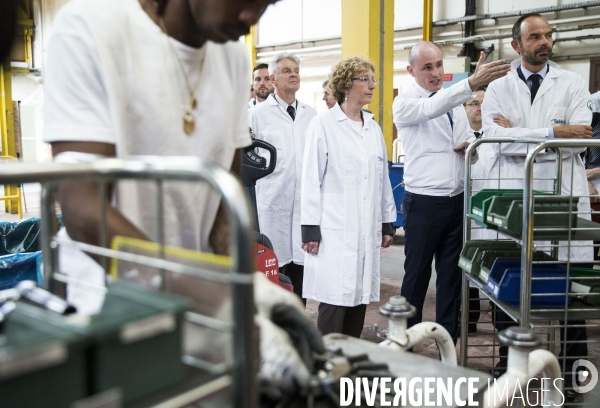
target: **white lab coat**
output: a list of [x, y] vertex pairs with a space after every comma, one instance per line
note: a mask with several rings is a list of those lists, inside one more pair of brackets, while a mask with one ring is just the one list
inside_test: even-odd
[[277, 162], [274, 172], [262, 179], [257, 181], [256, 188], [257, 208], [260, 227], [260, 231], [268, 237], [273, 245], [280, 267], [292, 262], [299, 265], [304, 264], [304, 252], [301, 248], [300, 211], [300, 196], [302, 165], [306, 130], [311, 119], [316, 116], [316, 111], [311, 107], [299, 101], [294, 122], [287, 112], [282, 108], [274, 97], [270, 96], [266, 101], [258, 104], [248, 111], [250, 126], [257, 139], [263, 140], [273, 145], [277, 151]]
[[[473, 195], [485, 187], [486, 179], [490, 177], [490, 171], [496, 159], [494, 150], [489, 143], [482, 143], [477, 148], [477, 160], [472, 160], [471, 164], [471, 181], [472, 179], [471, 195]], [[497, 239], [498, 237], [496, 230], [484, 229], [471, 220], [471, 239]], [[469, 126], [469, 137], [474, 136], [474, 132]]]
[[[517, 69], [522, 61], [518, 59], [512, 62], [512, 68], [508, 75], [491, 83], [488, 88], [482, 107], [484, 137], [545, 138], [548, 133], [548, 128], [562, 124], [577, 124], [590, 125], [592, 117], [590, 95], [583, 79], [577, 74], [563, 70], [555, 63], [549, 61], [549, 70], [541, 84], [532, 105], [530, 101], [530, 91], [524, 81], [518, 77]], [[491, 178], [501, 175], [502, 181], [491, 180], [486, 183], [486, 188], [523, 188], [523, 183], [525, 156], [531, 145], [518, 143], [514, 144], [502, 144], [500, 157], [499, 144], [491, 144], [496, 154], [496, 160], [489, 173]], [[589, 195], [584, 166], [579, 155], [584, 148], [572, 151], [563, 148], [563, 174], [561, 186], [563, 196], [571, 193], [575, 196]], [[553, 178], [556, 173], [556, 155], [552, 152], [538, 154], [534, 169], [534, 188], [542, 190], [553, 190], [553, 180], [540, 180], [540, 178]], [[591, 246], [579, 247], [571, 247], [571, 260], [592, 260], [593, 256]], [[579, 212], [588, 213], [578, 215], [589, 220], [590, 205], [588, 196], [579, 199]], [[512, 128], [503, 128], [493, 123], [493, 116], [502, 115], [510, 121]], [[566, 248], [561, 248], [561, 259], [566, 259]], [[573, 154], [574, 166], [570, 166]], [[576, 243], [581, 245], [587, 241]]]
[[380, 251], [382, 236], [382, 223], [395, 222], [396, 211], [388, 173], [387, 154], [381, 130], [369, 112], [363, 112], [364, 124], [360, 133], [355, 130], [337, 103], [333, 108], [320, 114], [312, 120], [308, 130], [305, 150], [302, 185], [302, 225], [319, 225], [322, 237], [317, 255], [306, 254], [304, 272], [303, 297], [335, 305], [350, 307], [379, 300], [380, 286]]
[[[476, 137], [468, 135], [469, 122], [462, 104], [473, 97], [468, 80], [464, 79], [448, 88], [439, 90], [432, 98], [432, 93], [415, 83], [404, 93], [396, 97], [392, 106], [394, 122], [398, 130], [398, 137], [401, 138], [405, 153], [404, 181], [406, 185], [405, 190], [414, 194], [451, 197], [462, 193], [464, 189], [464, 175], [465, 163], [462, 155], [454, 152], [453, 148], [466, 141], [471, 143]], [[447, 113], [452, 117], [452, 126]]]

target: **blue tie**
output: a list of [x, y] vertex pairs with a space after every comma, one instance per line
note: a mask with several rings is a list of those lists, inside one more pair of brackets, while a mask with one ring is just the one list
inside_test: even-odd
[[295, 120], [295, 108], [293, 106], [289, 105], [287, 108], [287, 111], [290, 116], [293, 119], [291, 120]]
[[[450, 122], [451, 128], [453, 131], [453, 120], [451, 116], [450, 112], [448, 112], [446, 113]], [[435, 92], [434, 92], [428, 97], [431, 97], [437, 93], [437, 91]]]

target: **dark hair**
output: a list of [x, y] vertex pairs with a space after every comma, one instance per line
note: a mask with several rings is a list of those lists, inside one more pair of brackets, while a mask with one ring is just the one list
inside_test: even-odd
[[257, 70], [264, 69], [268, 69], [268, 64], [264, 63], [259, 63], [261, 64], [256, 65], [253, 70], [253, 73], [257, 71]]
[[475, 92], [482, 91], [486, 92], [487, 90], [487, 86], [483, 86], [479, 87], [472, 92]]
[[163, 14], [164, 12], [165, 7], [168, 0], [156, 0], [157, 6], [157, 7], [156, 11], [159, 16]]
[[513, 39], [518, 41], [520, 44], [521, 40], [521, 26], [524, 20], [531, 17], [542, 17], [541, 14], [537, 13], [529, 13], [521, 16], [518, 19], [514, 24], [512, 29], [512, 33]]

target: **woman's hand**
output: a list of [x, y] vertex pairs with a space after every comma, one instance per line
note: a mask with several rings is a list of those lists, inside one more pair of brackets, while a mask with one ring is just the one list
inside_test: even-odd
[[391, 235], [383, 235], [382, 238], [381, 248], [387, 248], [391, 245], [393, 240], [393, 236]]
[[310, 241], [308, 242], [303, 242], [301, 246], [304, 251], [312, 255], [318, 255], [319, 241]]

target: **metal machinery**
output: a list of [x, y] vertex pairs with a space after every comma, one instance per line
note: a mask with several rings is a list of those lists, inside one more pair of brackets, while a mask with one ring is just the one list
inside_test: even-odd
[[[29, 388], [19, 389], [38, 399], [52, 387], [61, 394], [76, 401], [74, 407], [139, 407], [151, 406], [172, 407], [190, 406], [207, 407], [257, 407], [259, 398], [257, 377], [258, 361], [257, 335], [254, 322], [251, 216], [240, 185], [228, 172], [195, 158], [141, 157], [129, 159], [104, 159], [83, 163], [81, 155], [66, 155], [54, 164], [13, 164], [4, 166], [0, 174], [1, 183], [41, 182], [42, 186], [44, 286], [57, 294], [63, 293], [65, 283], [92, 288], [89, 284], [73, 280], [58, 269], [58, 246], [78, 248], [110, 260], [111, 264], [138, 265], [134, 278], [118, 271], [116, 281], [107, 278], [107, 286], [93, 288], [106, 294], [108, 309], [102, 311], [100, 319], [82, 320], [65, 313], [53, 313], [17, 301], [14, 310], [4, 309], [0, 311], [8, 316], [0, 318], [7, 329], [18, 333], [18, 348], [0, 348], [0, 389], [11, 380], [26, 378], [25, 387], [39, 374], [38, 383], [46, 385], [32, 392]], [[340, 402], [331, 389], [339, 387], [339, 378], [364, 377], [373, 382], [373, 374], [409, 380], [416, 378], [475, 379], [475, 400], [482, 401], [488, 386], [488, 374], [456, 366], [452, 341], [434, 323], [426, 323], [404, 331], [411, 308], [398, 297], [394, 297], [380, 311], [391, 318], [389, 335], [381, 345], [340, 335], [329, 335], [324, 338], [328, 351], [315, 368], [311, 383], [311, 392], [303, 406], [321, 406], [325, 394], [335, 404]], [[140, 252], [110, 249], [106, 246], [98, 247], [68, 240], [55, 234], [53, 194], [58, 186], [71, 183], [98, 183], [101, 198], [107, 192], [107, 184], [129, 179], [155, 183], [158, 192], [156, 201], [159, 242], [155, 256], [145, 249]], [[161, 192], [163, 184], [172, 181], [207, 182], [221, 193], [230, 213], [234, 238], [231, 263], [211, 271], [203, 264], [185, 261], [179, 253], [173, 254], [164, 244], [163, 205]], [[164, 383], [155, 391], [139, 390], [138, 385], [106, 384], [99, 380], [127, 375], [131, 367], [150, 371], [155, 360], [171, 366], [166, 372], [180, 372], [181, 379], [167, 387]], [[506, 341], [512, 345], [510, 358], [520, 362], [521, 377], [540, 368], [522, 363], [536, 340], [529, 332], [505, 333]], [[228, 285], [230, 290], [226, 295], [230, 300], [229, 319], [206, 308], [203, 299], [211, 285]], [[443, 351], [444, 363], [403, 351], [426, 336], [435, 338]], [[84, 380], [91, 373], [85, 367], [91, 344], [96, 363], [108, 360], [116, 362], [120, 372], [109, 366], [94, 378], [95, 393], [90, 393]], [[205, 356], [207, 350], [223, 351], [223, 344], [231, 353], [218, 362]], [[68, 362], [69, 371], [49, 377], [47, 369], [62, 367]], [[463, 401], [468, 394], [466, 380], [455, 389]], [[152, 290], [136, 289], [127, 279], [153, 286]], [[100, 218], [100, 242], [106, 242], [105, 227], [106, 219]], [[184, 342], [182, 356], [177, 353], [178, 334]], [[138, 397], [127, 399], [127, 392], [133, 389], [140, 393]], [[40, 338], [52, 340], [40, 349]], [[149, 270], [154, 276], [149, 280], [141, 271]], [[454, 401], [436, 406], [460, 406]], [[423, 382], [414, 389], [427, 392]], [[22, 332], [27, 334], [27, 343], [20, 342]], [[171, 294], [187, 295], [187, 302]], [[125, 303], [138, 311], [123, 314], [123, 310], [132, 310]], [[72, 395], [62, 391], [80, 389]], [[31, 331], [33, 320], [38, 331]], [[434, 388], [432, 399], [439, 392]]]
[[[252, 242], [250, 213], [240, 184], [227, 172], [219, 167], [194, 158], [140, 157], [133, 159], [106, 159], [85, 163], [80, 163], [81, 156], [63, 157], [63, 163], [43, 164], [12, 164], [3, 166], [0, 176], [0, 183], [8, 184], [34, 182], [42, 183], [43, 256], [45, 287], [56, 293], [62, 293], [62, 284], [83, 285], [60, 273], [58, 266], [58, 245], [75, 247], [100, 256], [150, 266], [158, 270], [162, 277], [161, 286], [165, 285], [170, 277], [184, 277], [186, 283], [200, 286], [202, 282], [230, 286], [230, 318], [223, 320], [198, 313], [193, 304], [191, 310], [174, 314], [165, 309], [164, 316], [174, 316], [166, 322], [155, 316], [155, 321], [141, 320], [141, 327], [159, 328], [168, 326], [173, 331], [173, 319], [185, 318], [181, 324], [184, 338], [202, 328], [229, 333], [232, 360], [220, 365], [189, 355], [180, 356], [185, 364], [182, 381], [176, 386], [127, 402], [127, 406], [140, 406], [157, 405], [168, 407], [184, 406], [193, 402], [228, 393], [225, 404], [237, 407], [256, 407], [258, 403], [257, 358], [257, 335], [254, 323]], [[233, 241], [231, 263], [225, 274], [170, 260], [162, 250], [157, 258], [123, 252], [66, 240], [56, 236], [53, 221], [55, 217], [54, 194], [58, 186], [71, 183], [99, 183], [100, 198], [106, 195], [106, 185], [124, 179], [149, 180], [155, 183], [158, 192], [156, 200], [159, 244], [164, 242], [162, 184], [171, 181], [205, 182], [221, 193], [230, 215]], [[54, 364], [65, 362], [69, 355], [79, 355], [64, 350], [80, 350], [87, 334], [76, 331], [56, 334], [52, 346], [59, 351]], [[0, 359], [0, 385], [8, 380], [8, 363], [20, 356], [14, 349], [4, 350]], [[112, 388], [83, 402], [81, 406], [89, 406], [107, 399], [119, 407], [121, 395]], [[30, 354], [30, 360], [24, 371], [12, 372], [14, 376], [32, 374], [44, 366], [44, 353]], [[17, 303], [17, 309], [7, 317], [7, 323], [16, 324], [27, 319], [23, 315], [39, 313]], [[115, 334], [120, 331], [123, 342], [124, 330], [131, 334], [136, 322], [135, 318], [122, 324], [116, 324]], [[157, 348], [145, 350], [146, 355], [133, 366], [155, 358], [162, 352], [159, 344]], [[117, 296], [123, 289], [114, 286], [117, 282], [107, 286], [107, 298]], [[148, 302], [153, 304], [160, 295], [137, 295], [130, 289], [124, 289], [131, 294], [128, 301], [137, 296], [151, 298]], [[105, 227], [106, 219], [100, 218], [100, 242], [106, 242]], [[66, 326], [63, 316], [57, 315], [56, 326]], [[208, 336], [204, 348], [215, 347]], [[30, 394], [41, 396], [41, 391], [29, 390]], [[105, 201], [101, 200], [101, 214], [104, 213]], [[70, 349], [65, 349], [65, 344], [72, 345]], [[50, 318], [41, 319], [52, 323]], [[224, 341], [221, 336], [216, 341]], [[148, 305], [141, 308], [147, 310]]]
[[[558, 354], [560, 377], [566, 380], [565, 392], [586, 383], [579, 372], [586, 360], [599, 366], [598, 332], [600, 315], [598, 285], [600, 281], [600, 271], [571, 260], [571, 252], [600, 239], [600, 225], [589, 220], [590, 214], [580, 212], [577, 208], [579, 197], [561, 193], [561, 182], [565, 180], [573, 183], [573, 173], [563, 171], [563, 157], [573, 166], [575, 158], [572, 148], [600, 147], [600, 142], [593, 140], [482, 138], [471, 144], [466, 153], [464, 246], [459, 265], [464, 271], [463, 278], [460, 365], [486, 370], [492, 369], [501, 360], [497, 350], [496, 329], [512, 325], [519, 325], [515, 330], [533, 329], [542, 339], [541, 343], [553, 356]], [[490, 143], [498, 144], [499, 156], [509, 143], [520, 143], [528, 145], [523, 176], [524, 188], [519, 190], [473, 190], [473, 183], [485, 181], [500, 186], [502, 168], [490, 174], [486, 180], [472, 177], [473, 154], [478, 147]], [[468, 335], [469, 286], [478, 288], [481, 298], [490, 302], [489, 319], [485, 317], [478, 322], [480, 329], [474, 338]], [[551, 150], [556, 151], [556, 174], [538, 174], [534, 180], [533, 166], [539, 154]], [[586, 406], [593, 398], [596, 390], [587, 395], [579, 394], [571, 406]], [[568, 348], [583, 344], [587, 345], [587, 355], [575, 354]], [[543, 191], [533, 185], [541, 181], [554, 187]], [[507, 364], [501, 369], [514, 372], [509, 351]], [[529, 358], [529, 373], [534, 377], [538, 375], [532, 367], [535, 361]], [[587, 338], [580, 338], [566, 333], [587, 333]], [[522, 343], [534, 348], [536, 343], [524, 338]], [[574, 361], [572, 374], [566, 367], [569, 360]], [[546, 358], [546, 370], [554, 371], [549, 366], [551, 359]], [[594, 242], [594, 251], [598, 252], [598, 243]], [[521, 361], [520, 367], [525, 369], [528, 365]], [[503, 312], [507, 320], [498, 318]]]

